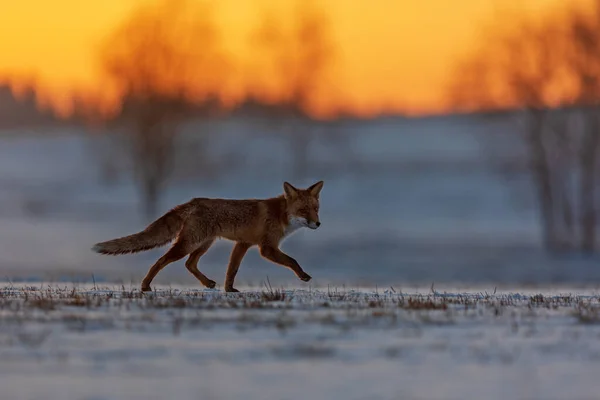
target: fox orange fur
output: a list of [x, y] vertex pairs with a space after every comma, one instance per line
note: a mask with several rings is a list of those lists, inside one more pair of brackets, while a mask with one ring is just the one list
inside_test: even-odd
[[287, 182], [283, 183], [284, 194], [269, 199], [227, 199], [195, 198], [186, 203], [178, 205], [138, 233], [96, 244], [92, 250], [102, 254], [116, 255], [139, 252], [165, 245], [175, 239], [169, 250], [152, 266], [142, 282], [141, 291], [151, 291], [150, 285], [155, 276], [166, 266], [189, 255], [185, 266], [205, 287], [214, 288], [216, 283], [199, 271], [197, 264], [201, 256], [205, 254], [217, 238], [223, 238], [236, 242], [231, 254], [226, 274], [224, 289], [228, 292], [239, 292], [232, 286], [242, 260], [249, 248], [255, 245], [259, 247], [261, 256], [275, 263], [288, 267], [303, 281], [310, 281], [311, 277], [300, 266], [297, 261], [280, 250], [279, 245], [282, 240], [301, 227], [316, 229], [320, 226], [319, 215], [319, 195], [324, 183], [320, 181], [305, 189], [298, 189]]

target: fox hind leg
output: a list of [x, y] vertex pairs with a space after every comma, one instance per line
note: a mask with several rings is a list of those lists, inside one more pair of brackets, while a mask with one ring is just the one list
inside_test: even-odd
[[210, 279], [199, 270], [197, 264], [199, 260], [208, 250], [214, 242], [214, 238], [205, 241], [195, 250], [190, 254], [185, 264], [185, 265], [189, 272], [201, 282], [205, 287], [209, 288], [213, 288], [216, 286], [216, 282]]
[[232, 286], [233, 284], [241, 262], [247, 251], [252, 245], [238, 241], [235, 245], [230, 256], [230, 259], [226, 274], [225, 287], [225, 292], [240, 292]]
[[151, 289], [150, 285], [152, 281], [159, 272], [170, 263], [177, 261], [183, 258], [195, 249], [193, 243], [191, 243], [180, 236], [177, 240], [165, 254], [157, 260], [155, 264], [150, 269], [142, 282], [141, 289], [143, 291], [150, 291]]

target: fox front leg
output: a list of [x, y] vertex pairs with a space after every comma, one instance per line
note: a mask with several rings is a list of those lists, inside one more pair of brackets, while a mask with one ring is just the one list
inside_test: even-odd
[[229, 263], [226, 274], [225, 286], [224, 288], [226, 292], [240, 292], [232, 286], [233, 284], [241, 262], [247, 251], [251, 246], [249, 243], [238, 242], [234, 247], [231, 254]]
[[260, 247], [260, 254], [265, 258], [273, 262], [287, 267], [291, 269], [296, 275], [299, 279], [305, 282], [311, 281], [312, 277], [305, 272], [303, 270], [300, 266], [296, 260], [284, 253], [276, 247], [265, 245]]

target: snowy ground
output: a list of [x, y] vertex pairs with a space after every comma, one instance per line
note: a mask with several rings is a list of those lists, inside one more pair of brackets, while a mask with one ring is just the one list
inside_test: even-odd
[[152, 294], [142, 294], [134, 288], [112, 284], [77, 284], [49, 283], [25, 285], [0, 282], [0, 386], [3, 399], [19, 400], [122, 399], [348, 399], [593, 399], [598, 397], [598, 373], [600, 365], [600, 297], [595, 289], [562, 287], [542, 291], [522, 289], [503, 291], [492, 288], [453, 289], [449, 287], [395, 288], [314, 288], [282, 290], [276, 287], [240, 287], [245, 293], [227, 295], [219, 291], [158, 286]]

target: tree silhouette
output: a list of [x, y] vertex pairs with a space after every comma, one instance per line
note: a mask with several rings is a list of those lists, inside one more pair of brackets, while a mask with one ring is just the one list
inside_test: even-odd
[[276, 99], [272, 106], [275, 110], [273, 119], [279, 127], [283, 128], [290, 141], [290, 149], [293, 156], [292, 179], [300, 179], [306, 172], [309, 164], [308, 152], [313, 133], [307, 123], [311, 118], [311, 110], [325, 80], [327, 71], [335, 56], [328, 20], [324, 12], [315, 7], [313, 1], [297, 1], [291, 29], [285, 29], [284, 24], [271, 13], [266, 12], [252, 37], [252, 43], [258, 44], [259, 54], [265, 63], [264, 69], [268, 74], [270, 83], [274, 83], [270, 89], [276, 91]]
[[122, 102], [120, 111], [113, 121], [127, 126], [129, 134], [128, 142], [137, 180], [139, 184], [146, 217], [155, 216], [160, 192], [165, 188], [174, 156], [174, 140], [178, 124], [184, 119], [191, 116], [202, 116], [219, 106], [219, 90], [227, 76], [229, 64], [221, 49], [219, 33], [214, 23], [212, 10], [207, 3], [191, 2], [183, 0], [163, 0], [156, 5], [138, 9], [106, 40], [100, 54], [100, 63], [108, 83], [120, 94]]
[[547, 249], [553, 250], [571, 248], [577, 243], [580, 251], [590, 252], [595, 250], [597, 217], [596, 196], [600, 126], [598, 105], [600, 100], [600, 1], [595, 1], [592, 8], [583, 10], [573, 5], [560, 14], [547, 17], [538, 22], [525, 19], [515, 24], [512, 31], [495, 32], [476, 52], [468, 55], [459, 65], [449, 87], [449, 98], [456, 109], [469, 110], [496, 109], [516, 109], [522, 111], [525, 143], [528, 150], [530, 172], [539, 206], [544, 242]]

